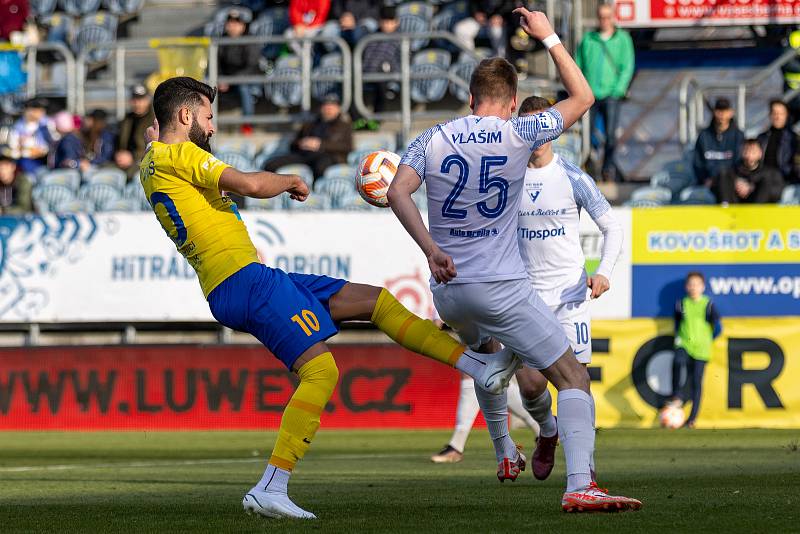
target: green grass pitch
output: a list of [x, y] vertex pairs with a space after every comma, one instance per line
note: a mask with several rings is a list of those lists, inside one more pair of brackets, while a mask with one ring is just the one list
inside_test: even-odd
[[[0, 531], [5, 532], [299, 532], [615, 532], [800, 532], [800, 431], [748, 430], [726, 431], [605, 430], [598, 434], [597, 464], [601, 486], [642, 499], [644, 510], [620, 514], [566, 515], [559, 510], [564, 481], [563, 454], [559, 448], [556, 468], [548, 481], [538, 482], [526, 471], [516, 483], [497, 483], [491, 446], [484, 430], [472, 433], [464, 463], [434, 466], [427, 458], [447, 441], [448, 433], [426, 431], [320, 432], [307, 458], [299, 466], [290, 484], [290, 494], [298, 504], [316, 513], [320, 519], [313, 522], [261, 519], [245, 515], [240, 504], [243, 495], [259, 477], [276, 434], [257, 432], [0, 433]], [[516, 430], [513, 436], [531, 446], [532, 438], [527, 430]]]

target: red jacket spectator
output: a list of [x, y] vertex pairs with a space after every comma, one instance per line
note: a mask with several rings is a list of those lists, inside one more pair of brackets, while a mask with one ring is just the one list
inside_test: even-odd
[[11, 32], [21, 30], [29, 13], [29, 5], [28, 0], [0, 0], [0, 40], [9, 40]]
[[316, 27], [326, 23], [330, 7], [330, 0], [290, 0], [289, 7], [289, 19], [292, 27], [300, 25], [307, 27]]

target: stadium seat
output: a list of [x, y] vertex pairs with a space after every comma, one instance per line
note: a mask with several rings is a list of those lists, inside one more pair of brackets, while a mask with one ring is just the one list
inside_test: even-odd
[[247, 172], [257, 170], [252, 159], [247, 154], [240, 152], [231, 150], [229, 151], [218, 151], [214, 154], [216, 158], [240, 171]]
[[359, 150], [354, 150], [348, 153], [347, 160], [347, 164], [353, 167], [357, 167], [360, 163], [362, 159], [370, 153], [376, 149], [370, 148]]
[[144, 6], [145, 0], [103, 0], [103, 4], [108, 11], [118, 16], [131, 15], [138, 14]]
[[58, 185], [67, 188], [74, 193], [77, 193], [81, 183], [81, 176], [79, 171], [74, 169], [57, 169], [47, 171], [39, 178], [39, 184], [43, 186], [48, 185]]
[[38, 23], [47, 30], [47, 42], [57, 42], [68, 45], [74, 32], [74, 22], [72, 18], [62, 13], [55, 13], [39, 17]]
[[87, 183], [79, 189], [78, 198], [88, 202], [93, 206], [94, 210], [99, 211], [103, 210], [105, 205], [110, 202], [123, 198], [119, 189], [106, 183]]
[[[466, 57], [461, 59], [450, 68], [450, 74], [462, 80], [468, 85], [478, 62], [474, 59], [470, 57]], [[469, 90], [450, 81], [449, 84], [450, 93], [460, 101], [465, 103], [469, 101]]]
[[265, 94], [273, 104], [281, 108], [299, 105], [302, 99], [302, 94], [301, 79], [302, 75], [301, 68], [301, 61], [299, 57], [291, 55], [279, 58], [274, 69], [266, 78], [264, 89]]
[[124, 198], [118, 198], [118, 199], [109, 201], [104, 204], [102, 211], [107, 212], [137, 212], [141, 210], [141, 204], [134, 199]]
[[679, 200], [680, 204], [691, 205], [712, 205], [717, 203], [715, 196], [711, 192], [708, 188], [700, 186], [691, 186], [683, 189], [679, 195]]
[[266, 162], [273, 157], [287, 153], [290, 151], [291, 143], [291, 138], [287, 136], [264, 144], [254, 158], [253, 163], [256, 169], [263, 169]]
[[581, 164], [581, 137], [576, 133], [572, 132], [568, 132], [555, 139], [552, 145], [554, 153], [565, 159], [567, 161], [575, 165], [580, 166]]
[[299, 202], [289, 199], [285, 206], [290, 211], [296, 212], [309, 211], [323, 211], [332, 209], [332, 205], [331, 198], [325, 194], [315, 192], [308, 197], [304, 202]]
[[426, 2], [415, 2], [406, 2], [398, 5], [396, 12], [398, 18], [408, 15], [417, 16], [421, 17], [427, 20], [431, 20], [434, 15], [434, 10], [433, 6]]
[[[430, 28], [430, 18], [426, 18], [418, 14], [412, 14], [410, 12], [402, 15], [398, 14], [399, 29], [397, 30], [401, 33], [409, 33], [418, 34], [428, 32]], [[412, 39], [410, 45], [412, 51], [417, 51], [428, 45], [429, 39]]]
[[264, 211], [268, 210], [272, 211], [284, 209], [284, 204], [283, 197], [287, 195], [280, 195], [280, 196], [271, 198], [261, 199], [246, 197], [244, 199], [244, 209], [249, 210]]
[[91, 184], [95, 184], [102, 183], [113, 187], [122, 193], [127, 182], [127, 174], [122, 170], [114, 168], [104, 168], [92, 172], [85, 176], [86, 183]]
[[[117, 21], [116, 16], [106, 13], [99, 13], [92, 15], [88, 15], [82, 18], [78, 29], [73, 40], [72, 47], [76, 55], [80, 55], [83, 52], [92, 48], [93, 46], [111, 44], [116, 41]], [[92, 49], [88, 54], [89, 61], [94, 62], [102, 62], [107, 60], [111, 53], [111, 48]]]
[[459, 0], [442, 6], [437, 14], [432, 19], [431, 29], [434, 31], [452, 31], [454, 25], [461, 20], [469, 16], [469, 8], [466, 0]]
[[637, 189], [632, 192], [631, 199], [633, 201], [646, 200], [655, 202], [661, 205], [665, 205], [670, 203], [672, 198], [672, 192], [668, 189], [661, 187], [646, 186]]
[[265, 36], [282, 35], [288, 29], [289, 25], [288, 10], [284, 7], [269, 8], [261, 12], [250, 25], [248, 30], [251, 35]]
[[282, 174], [292, 174], [299, 175], [310, 189], [313, 188], [314, 178], [312, 169], [308, 166], [304, 164], [293, 164], [291, 165], [286, 165], [277, 169], [275, 173]]
[[374, 133], [366, 136], [358, 136], [355, 140], [354, 146], [356, 151], [367, 151], [386, 150], [394, 152], [397, 148], [395, 135], [390, 133]]
[[30, 0], [29, 5], [31, 13], [37, 18], [37, 20], [44, 16], [52, 14], [55, 10], [57, 5], [57, 0]]
[[311, 74], [312, 81], [311, 86], [311, 94], [314, 99], [321, 100], [326, 96], [330, 94], [337, 94], [341, 100], [342, 92], [342, 82], [330, 80], [319, 80], [323, 77], [337, 77], [341, 79], [343, 75], [343, 66], [330, 64], [328, 65], [321, 65], [314, 69]]
[[[432, 49], [419, 52], [412, 57], [411, 76], [411, 100], [420, 103], [426, 103], [439, 101], [445, 96], [449, 83], [447, 70], [450, 66], [450, 53], [440, 49]], [[425, 78], [414, 78], [415, 75], [425, 75]]]
[[91, 203], [80, 199], [70, 199], [57, 204], [52, 211], [59, 213], [89, 213], [93, 211], [93, 207]]
[[230, 11], [235, 10], [239, 12], [241, 18], [245, 23], [249, 23], [253, 20], [253, 16], [251, 10], [245, 7], [237, 5], [226, 6], [219, 9], [214, 13], [211, 20], [204, 25], [203, 32], [204, 35], [210, 37], [221, 37], [224, 32], [224, 26]]
[[62, 10], [67, 14], [74, 17], [78, 17], [93, 14], [97, 12], [100, 6], [101, 0], [57, 0]]
[[333, 52], [321, 56], [319, 62], [319, 66], [343, 66], [343, 58], [341, 53], [337, 52]]
[[[325, 175], [315, 183], [314, 190], [324, 194], [330, 198], [333, 209], [338, 208], [341, 200], [351, 196], [356, 192], [353, 174], [354, 172], [352, 167], [345, 165], [337, 165], [328, 169], [329, 171], [335, 167], [339, 167], [339, 169], [334, 169], [330, 174], [326, 171]], [[344, 174], [346, 170], [347, 174]]]
[[142, 210], [149, 211], [151, 207], [148, 201], [143, 188], [138, 179], [136, 179], [127, 184], [123, 195], [125, 199], [129, 199], [137, 202]]
[[362, 211], [372, 209], [371, 205], [364, 201], [358, 193], [353, 193], [355, 194], [345, 196], [340, 198], [336, 209], [348, 211]]
[[789, 185], [784, 188], [781, 197], [780, 204], [785, 205], [800, 205], [800, 185]]
[[629, 200], [622, 205], [632, 208], [649, 208], [662, 207], [664, 204], [652, 200], [644, 199], [637, 200]]
[[56, 206], [68, 201], [75, 200], [75, 194], [73, 190], [63, 185], [53, 183], [51, 184], [46, 184], [35, 187], [32, 192], [32, 198], [34, 206], [37, 212], [50, 212], [54, 211]]

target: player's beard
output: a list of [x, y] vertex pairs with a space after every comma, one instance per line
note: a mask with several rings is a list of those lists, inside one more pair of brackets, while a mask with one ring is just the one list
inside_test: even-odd
[[202, 149], [211, 153], [210, 140], [211, 135], [209, 135], [201, 128], [196, 119], [194, 118], [188, 134], [189, 140]]

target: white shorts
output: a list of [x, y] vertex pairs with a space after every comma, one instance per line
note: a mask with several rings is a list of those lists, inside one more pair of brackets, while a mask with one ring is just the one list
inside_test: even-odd
[[586, 300], [582, 302], [567, 303], [556, 306], [549, 306], [560, 323], [570, 343], [574, 353], [578, 361], [583, 364], [587, 364], [591, 363], [592, 350], [591, 345], [591, 320], [589, 310], [589, 304]]
[[526, 279], [493, 282], [456, 284], [440, 284], [432, 287], [434, 304], [442, 320], [457, 332], [465, 344], [475, 349], [493, 337], [518, 355], [527, 366], [540, 370], [549, 367], [568, 349], [569, 343], [563, 329], [549, 307], [540, 299]]

